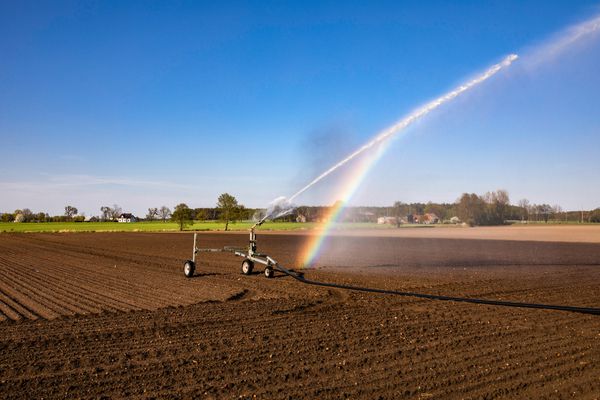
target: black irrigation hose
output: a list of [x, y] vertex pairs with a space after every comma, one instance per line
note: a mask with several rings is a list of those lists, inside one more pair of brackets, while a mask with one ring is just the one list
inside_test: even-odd
[[489, 305], [510, 307], [542, 309], [581, 313], [585, 314], [600, 315], [600, 308], [581, 307], [571, 306], [530, 303], [469, 298], [427, 294], [364, 287], [315, 281], [307, 279], [295, 272], [289, 270], [277, 264], [276, 268], [285, 274], [303, 283], [313, 285], [365, 292], [397, 295], [435, 300], [449, 301]]

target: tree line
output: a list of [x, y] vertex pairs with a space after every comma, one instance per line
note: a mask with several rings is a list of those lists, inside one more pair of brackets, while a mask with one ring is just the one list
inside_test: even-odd
[[[504, 190], [498, 190], [479, 195], [472, 193], [464, 193], [453, 203], [406, 203], [399, 201], [388, 207], [347, 207], [341, 218], [341, 222], [374, 222], [379, 217], [395, 217], [397, 221], [405, 220], [412, 223], [412, 217], [428, 214], [435, 214], [441, 222], [463, 222], [472, 226], [491, 225], [499, 225], [514, 221], [529, 222], [565, 222], [600, 223], [600, 208], [584, 211], [565, 211], [559, 205], [533, 204], [526, 199], [519, 200], [516, 205], [511, 204], [508, 192]], [[177, 222], [181, 230], [195, 221], [222, 221], [227, 231], [230, 223], [258, 218], [265, 213], [264, 209], [247, 208], [229, 193], [223, 193], [218, 197], [215, 208], [191, 208], [185, 203], [178, 204], [172, 209], [166, 206], [150, 208], [145, 216], [137, 219], [149, 221]], [[34, 213], [28, 208], [20, 209], [0, 215], [0, 221], [5, 222], [82, 222], [86, 220], [84, 215], [78, 215], [77, 207], [66, 205], [64, 215], [52, 216], [43, 212]], [[324, 221], [328, 216], [333, 206], [300, 206], [292, 213], [280, 219], [283, 221]], [[100, 216], [93, 216], [87, 221], [116, 221], [123, 211], [117, 204], [100, 207]]]
[[[149, 208], [145, 218], [138, 216], [139, 220], [153, 221], [157, 220], [177, 222], [181, 231], [186, 226], [193, 224], [193, 221], [217, 220], [225, 223], [225, 230], [228, 230], [229, 224], [244, 220], [250, 220], [257, 213], [258, 209], [250, 209], [239, 203], [235, 197], [227, 193], [223, 193], [219, 197], [215, 208], [190, 208], [186, 203], [180, 203], [172, 210], [166, 206]], [[64, 215], [52, 216], [44, 212], [34, 213], [29, 208], [20, 209], [0, 215], [0, 222], [83, 222], [87, 220], [84, 215], [78, 215], [78, 209], [70, 205], [66, 205]], [[122, 208], [116, 204], [100, 207], [100, 216], [94, 216], [88, 219], [89, 222], [115, 222], [123, 213]]]
[[5, 212], [0, 215], [0, 221], [3, 222], [81, 222], [85, 221], [85, 216], [81, 215], [77, 215], [78, 211], [76, 207], [70, 206], [65, 206], [65, 215], [51, 216], [45, 212], [40, 212], [34, 213], [28, 208], [18, 209], [13, 212]]

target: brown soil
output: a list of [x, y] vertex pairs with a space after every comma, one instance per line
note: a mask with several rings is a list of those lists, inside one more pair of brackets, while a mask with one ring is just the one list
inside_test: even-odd
[[[259, 267], [252, 277], [239, 274], [240, 259], [227, 254], [205, 254], [193, 279], [183, 277], [182, 261], [191, 255], [191, 234], [38, 234], [0, 235], [0, 393], [2, 398], [96, 398], [100, 397], [215, 398], [419, 398], [598, 398], [600, 382], [600, 317], [554, 311], [519, 309], [424, 300], [303, 285], [279, 273], [271, 280], [264, 278]], [[305, 271], [307, 278], [364, 286], [471, 297], [600, 307], [600, 244], [400, 237], [370, 237], [332, 237], [320, 262], [328, 267]], [[307, 235], [261, 235], [259, 247], [286, 265], [297, 266], [300, 249]], [[200, 234], [201, 246], [245, 245], [246, 235]]]

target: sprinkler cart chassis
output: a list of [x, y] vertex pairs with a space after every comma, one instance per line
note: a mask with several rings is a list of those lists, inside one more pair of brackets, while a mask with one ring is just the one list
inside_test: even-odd
[[249, 244], [246, 250], [228, 246], [219, 249], [211, 248], [197, 248], [197, 233], [194, 233], [194, 238], [193, 255], [191, 260], [187, 260], [184, 264], [184, 275], [189, 278], [193, 276], [196, 268], [196, 253], [223, 252], [228, 252], [240, 257], [244, 258], [241, 265], [241, 270], [243, 274], [248, 275], [252, 273], [255, 263], [261, 264], [265, 266], [264, 273], [265, 277], [272, 278], [274, 274], [274, 268], [284, 272], [285, 269], [279, 266], [278, 262], [266, 254], [257, 253], [255, 228], [265, 221], [261, 221], [252, 226], [250, 233]]

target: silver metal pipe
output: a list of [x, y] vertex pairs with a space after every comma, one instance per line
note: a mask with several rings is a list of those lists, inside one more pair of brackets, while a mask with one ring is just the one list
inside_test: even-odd
[[194, 233], [193, 255], [192, 260], [195, 264], [196, 261], [197, 245], [196, 246], [197, 240], [197, 233]]

